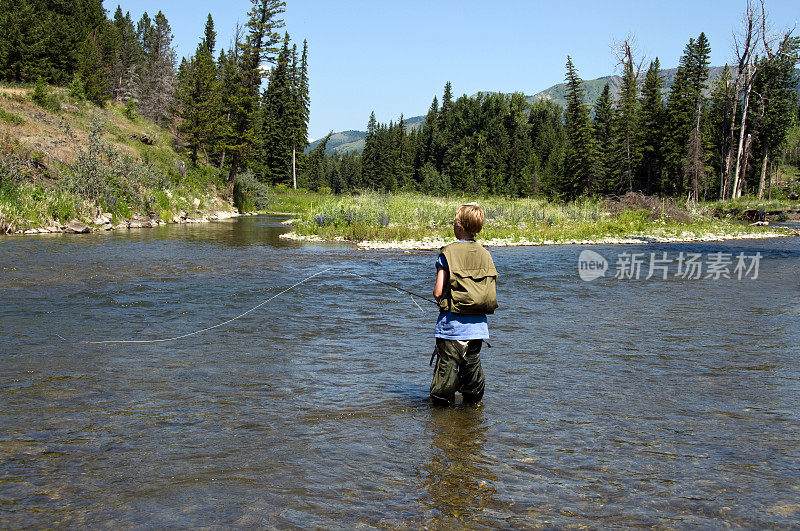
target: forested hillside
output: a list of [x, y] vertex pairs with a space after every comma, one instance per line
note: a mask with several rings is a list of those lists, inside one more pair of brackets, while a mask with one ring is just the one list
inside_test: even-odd
[[0, 4], [0, 25], [7, 30], [0, 34], [0, 78], [7, 83], [36, 83], [35, 100], [53, 112], [62, 112], [46, 97], [47, 85], [65, 87], [75, 101], [87, 100], [101, 107], [108, 102], [122, 104], [130, 118], [139, 115], [171, 130], [176, 136], [176, 145], [193, 165], [202, 164], [217, 168], [227, 176], [227, 193], [230, 197], [238, 173], [244, 169], [255, 171], [263, 182], [291, 184], [298, 157], [306, 146], [309, 105], [307, 44], [298, 49], [287, 34], [280, 34], [285, 3], [277, 0], [254, 0], [243, 27], [236, 28], [235, 41], [229, 49], [217, 48], [214, 22], [210, 14], [204, 28], [198, 28], [198, 45], [194, 55], [178, 60], [172, 42], [172, 32], [166, 16], [160, 10], [154, 17], [145, 12], [137, 22], [118, 7], [110, 18], [99, 0], [67, 0], [55, 3], [42, 0], [4, 0]]
[[[616, 52], [622, 64], [622, 74], [587, 85], [580, 78], [577, 66], [567, 57], [565, 82], [538, 99], [516, 94], [484, 93], [456, 98], [448, 82], [441, 99], [435, 96], [421, 128], [410, 131], [402, 115], [397, 122], [378, 123], [373, 114], [368, 121], [363, 153], [329, 153], [324, 139], [309, 153], [309, 170], [303, 186], [344, 192], [369, 187], [388, 191], [413, 189], [438, 194], [460, 189], [470, 193], [573, 198], [585, 195], [621, 194], [630, 191], [698, 199], [726, 199], [748, 195], [785, 195], [796, 191], [798, 155], [798, 55], [800, 40], [789, 31], [777, 37], [765, 34], [759, 11], [752, 8], [744, 15], [747, 46], [738, 48], [737, 64], [716, 69], [709, 68], [710, 44], [704, 33], [688, 41], [677, 69], [663, 71], [657, 57], [641, 72], [637, 66], [642, 62], [625, 42]], [[563, 97], [564, 107], [555, 102]]]

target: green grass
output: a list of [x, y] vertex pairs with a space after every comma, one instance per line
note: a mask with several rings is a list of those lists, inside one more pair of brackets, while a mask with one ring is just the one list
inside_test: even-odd
[[12, 230], [24, 230], [29, 228], [49, 226], [58, 220], [68, 221], [77, 217], [81, 202], [74, 196], [58, 188], [46, 191], [41, 187], [28, 183], [19, 185], [7, 184], [0, 186], [0, 230], [11, 224]]
[[13, 113], [0, 109], [0, 120], [9, 123], [16, 125], [22, 125], [26, 122], [23, 118]]
[[169, 190], [155, 189], [144, 190], [150, 199], [145, 209], [123, 197], [115, 199], [110, 203], [104, 198], [94, 201], [89, 201], [71, 193], [61, 186], [54, 186], [46, 188], [27, 182], [18, 183], [6, 182], [0, 188], [0, 233], [4, 232], [10, 227], [12, 231], [45, 227], [57, 224], [64, 224], [73, 219], [80, 219], [87, 223], [91, 223], [97, 210], [113, 213], [115, 223], [128, 219], [134, 214], [155, 211], [162, 221], [170, 221], [174, 215], [182, 210], [193, 216], [197, 216], [196, 211], [209, 212], [227, 208], [218, 203], [214, 193], [187, 187], [174, 187]]
[[745, 210], [763, 210], [767, 211], [782, 210], [800, 207], [800, 201], [792, 201], [785, 198], [772, 199], [772, 200], [765, 199], [759, 200], [754, 197], [746, 196], [741, 198], [722, 201], [708, 202], [704, 202], [697, 205], [700, 209], [713, 214], [717, 217], [723, 218], [727, 217], [733, 219], [737, 218], [743, 214]]
[[[769, 233], [770, 228], [756, 227], [730, 220], [718, 219], [693, 211], [689, 222], [680, 222], [667, 219], [653, 219], [650, 210], [629, 210], [614, 214], [608, 213], [599, 199], [586, 199], [570, 203], [561, 203], [532, 198], [512, 199], [497, 197], [484, 197], [477, 200], [487, 213], [484, 227], [479, 236], [482, 240], [530, 241], [535, 243], [580, 241], [641, 236], [672, 238], [700, 237], [711, 234], [722, 235]], [[454, 212], [460, 205], [476, 199], [471, 197], [453, 197], [441, 198], [409, 193], [387, 194], [368, 192], [357, 195], [334, 196], [302, 191], [277, 190], [271, 199], [270, 210], [280, 212], [292, 212], [298, 217], [293, 226], [296, 233], [307, 236], [313, 235], [328, 239], [388, 241], [421, 240], [425, 238], [449, 239], [453, 237], [452, 226]]]

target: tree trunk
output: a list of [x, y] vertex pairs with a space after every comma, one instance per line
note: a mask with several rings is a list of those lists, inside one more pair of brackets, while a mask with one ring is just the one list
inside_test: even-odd
[[231, 164], [231, 168], [229, 173], [228, 182], [227, 199], [232, 200], [233, 198], [234, 184], [237, 173], [240, 160], [240, 154], [238, 150], [234, 150], [232, 163]]
[[696, 145], [695, 160], [692, 161], [694, 167], [693, 176], [693, 186], [695, 199], [699, 201], [699, 173], [702, 167], [702, 144], [700, 136], [700, 122], [702, 106], [700, 102], [698, 102], [697, 109], [695, 138]]
[[743, 156], [742, 166], [742, 170], [741, 175], [739, 181], [739, 187], [736, 194], [736, 198], [741, 197], [743, 193], [746, 189], [746, 176], [750, 154], [750, 150], [752, 138], [752, 135], [748, 134], [745, 142]]
[[766, 176], [769, 156], [768, 151], [766, 145], [763, 148], [763, 155], [761, 175], [759, 180], [758, 197], [759, 200], [763, 198], [763, 193], [765, 188], [766, 180]]
[[[726, 139], [723, 143], [723, 154], [724, 164], [721, 170], [720, 200], [725, 200], [728, 196], [728, 191], [730, 183], [733, 159], [733, 154], [732, 150], [735, 138], [735, 132], [738, 96], [740, 90], [742, 85], [743, 73], [741, 66], [737, 72], [737, 77], [734, 86], [732, 94], [728, 94], [726, 87], [725, 111], [725, 115], [730, 114], [730, 125], [729, 132]], [[739, 64], [743, 62], [740, 59]]]
[[292, 169], [293, 185], [293, 189], [297, 189], [296, 168], [296, 148], [294, 140], [293, 139], [292, 150]]
[[771, 161], [770, 164], [768, 176], [768, 200], [771, 200], [772, 180], [772, 175], [774, 174], [775, 170], [775, 165], [774, 161]]
[[733, 185], [732, 196], [733, 200], [741, 196], [739, 192], [740, 188], [740, 171], [742, 163], [742, 157], [744, 149], [744, 145], [746, 122], [749, 100], [750, 91], [753, 85], [748, 81], [747, 88], [743, 104], [743, 108], [740, 131], [735, 172]]

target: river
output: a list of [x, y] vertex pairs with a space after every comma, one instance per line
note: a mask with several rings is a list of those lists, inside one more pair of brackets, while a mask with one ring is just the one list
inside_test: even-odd
[[[433, 408], [428, 398], [434, 305], [345, 272], [370, 275], [428, 296], [433, 286], [435, 252], [360, 251], [348, 244], [291, 242], [279, 239], [281, 217], [255, 217], [202, 225], [173, 225], [137, 231], [72, 236], [0, 237], [0, 527], [337, 527], [525, 528], [536, 527], [797, 527], [800, 520], [800, 238], [624, 246], [559, 246], [494, 248], [500, 308], [489, 320], [492, 347], [482, 351], [488, 387], [481, 407]], [[591, 249], [608, 261], [607, 275], [588, 282], [579, 277], [579, 254]], [[624, 278], [626, 254], [662, 259], [666, 269]], [[213, 326], [238, 316], [277, 294], [272, 301], [223, 326], [177, 340], [154, 343], [92, 343], [98, 341], [167, 339]], [[680, 268], [691, 254], [703, 262], [702, 278], [682, 277]], [[732, 259], [726, 275], [706, 275], [720, 257]], [[735, 270], [736, 256], [749, 260], [750, 271]], [[320, 271], [318, 275], [280, 295], [280, 291]]]

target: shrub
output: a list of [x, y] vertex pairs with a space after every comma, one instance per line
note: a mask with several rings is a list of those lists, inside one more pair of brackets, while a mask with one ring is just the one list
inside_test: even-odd
[[240, 212], [247, 212], [257, 210], [266, 210], [269, 206], [272, 200], [273, 194], [269, 187], [257, 180], [252, 171], [247, 171], [237, 175], [234, 185], [234, 204]]
[[71, 98], [78, 101], [83, 101], [86, 99], [86, 95], [83, 82], [79, 74], [75, 72], [73, 79], [68, 88], [68, 93]]
[[651, 196], [647, 196], [643, 194], [634, 192], [628, 192], [624, 196], [617, 198], [607, 198], [604, 202], [603, 206], [610, 212], [616, 214], [629, 211], [647, 211], [651, 220], [667, 220], [681, 222], [688, 222], [691, 218], [688, 212], [674, 204], [672, 200]]
[[133, 122], [138, 116], [136, 109], [136, 105], [132, 98], [127, 101], [127, 102], [123, 111], [124, 116]]
[[18, 125], [22, 125], [26, 122], [24, 119], [17, 115], [6, 111], [0, 108], [0, 120], [13, 124]]
[[40, 76], [37, 80], [31, 99], [33, 102], [45, 109], [55, 112], [59, 110], [59, 104], [55, 95], [51, 94], [48, 87]]
[[31, 97], [32, 101], [40, 106], [45, 107], [47, 99], [49, 95], [49, 90], [44, 82], [43, 78], [39, 76], [35, 84], [34, 90]]
[[[93, 116], [89, 136], [88, 149], [79, 151], [73, 170], [66, 178], [67, 189], [75, 194], [97, 202], [103, 198], [108, 205], [115, 205], [121, 200], [120, 204], [149, 208], [154, 201], [149, 192], [152, 188], [163, 189], [168, 186], [167, 176], [160, 172], [153, 164], [137, 162], [127, 156], [123, 155], [102, 139], [103, 121]], [[115, 208], [111, 208], [111, 212], [116, 212]]]

